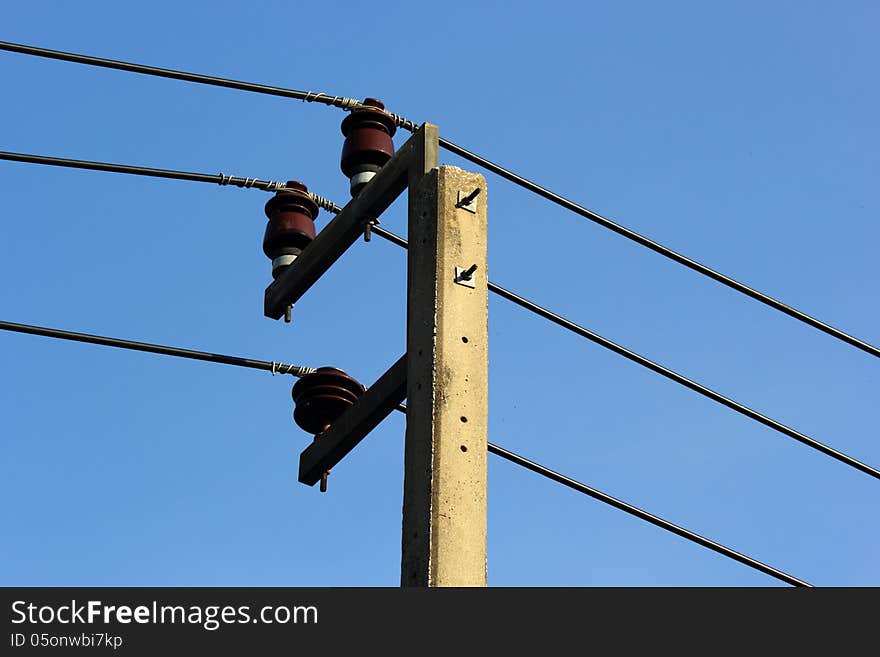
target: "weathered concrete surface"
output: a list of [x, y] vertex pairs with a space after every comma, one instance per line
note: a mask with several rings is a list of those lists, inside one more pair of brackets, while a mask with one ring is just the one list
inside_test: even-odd
[[[486, 506], [488, 398], [487, 255], [487, 192], [484, 177], [452, 167], [436, 168], [436, 128], [427, 124], [422, 159], [425, 176], [418, 169], [411, 176], [409, 198], [408, 361], [407, 418], [401, 584], [405, 586], [486, 586]], [[478, 187], [482, 190], [476, 199], [477, 214], [456, 207], [460, 193], [468, 194]], [[475, 264], [474, 289], [455, 283], [455, 267], [468, 268]]]

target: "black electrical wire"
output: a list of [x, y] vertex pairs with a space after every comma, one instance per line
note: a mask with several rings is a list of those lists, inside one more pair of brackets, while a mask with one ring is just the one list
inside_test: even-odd
[[[698, 544], [794, 586], [803, 587], [812, 586], [806, 582], [647, 512], [582, 483], [576, 481], [496, 445], [488, 443], [489, 452], [575, 490]], [[275, 373], [288, 373], [284, 368], [305, 369], [278, 363], [212, 353], [96, 335], [86, 334], [51, 328], [0, 321], [0, 330], [4, 330], [40, 336], [132, 350], [263, 370]], [[406, 406], [401, 404], [396, 410], [406, 413]]]
[[0, 42], [0, 50], [94, 66], [215, 86], [312, 102], [340, 106], [340, 101], [345, 100], [359, 104], [357, 101], [307, 92], [187, 72], [67, 52], [54, 50], [10, 42]]
[[100, 345], [151, 353], [236, 366], [284, 374], [290, 373], [299, 376], [301, 372], [309, 372], [308, 368], [271, 361], [265, 361], [226, 355], [121, 339], [24, 324], [0, 321], [0, 330], [2, 330]]
[[487, 451], [508, 461], [616, 508], [679, 536], [787, 583], [797, 587], [810, 587], [813, 585], [711, 540], [598, 490], [538, 464], [489, 442]]
[[[648, 239], [450, 142], [440, 138], [441, 147], [630, 239], [831, 335], [880, 358], [880, 349], [851, 336]], [[5, 42], [0, 42], [1, 50], [114, 69], [319, 103], [348, 109], [360, 104], [353, 99], [234, 80]], [[560, 483], [795, 586], [811, 586], [805, 582], [673, 524], [495, 445], [489, 443], [489, 452]], [[0, 321], [0, 329], [148, 352], [277, 372], [284, 364], [156, 345]], [[4, 152], [0, 152], [0, 159], [156, 177], [269, 189], [278, 188], [280, 183], [213, 174], [205, 174]], [[536, 312], [539, 307], [491, 283], [492, 291]], [[375, 226], [376, 233], [406, 247], [406, 241]], [[641, 357], [618, 346], [615, 351], [647, 366], [651, 361], [640, 362]], [[616, 345], [592, 333], [591, 339], [604, 346]], [[403, 127], [413, 129], [415, 124], [395, 116]], [[826, 447], [835, 458], [846, 457]], [[865, 465], [871, 475], [877, 472]]]
[[[489, 282], [489, 290], [498, 295], [546, 319], [683, 385], [697, 392], [844, 463], [880, 479], [879, 471], [820, 442], [691, 380], [572, 322], [496, 284]], [[275, 190], [284, 188], [282, 183], [237, 177], [161, 169], [7, 152], [0, 152], [0, 159], [21, 162], [96, 170], [219, 184], [228, 184], [243, 187], [254, 187], [265, 190]], [[377, 226], [372, 229], [382, 237], [402, 247], [407, 248], [407, 241]], [[325, 209], [338, 213], [341, 208], [323, 198], [313, 195]]]
[[[812, 585], [795, 577], [677, 525], [612, 496], [566, 476], [487, 441], [488, 452], [595, 499], [677, 535], [762, 572], [797, 587], [812, 587]], [[395, 410], [405, 414], [407, 410], [406, 404], [400, 404]]]
[[[439, 146], [589, 220], [745, 295], [876, 357], [880, 357], [880, 348], [851, 335], [708, 267], [547, 189], [441, 137]], [[0, 50], [113, 69], [290, 98], [348, 109], [359, 106], [359, 101], [348, 98], [227, 79], [96, 57], [8, 42], [0, 42]], [[418, 124], [392, 113], [396, 123], [409, 130], [414, 130]]]
[[255, 188], [266, 191], [274, 191], [285, 188], [285, 184], [273, 181], [266, 181], [254, 178], [244, 178], [222, 174], [212, 174], [192, 172], [90, 161], [21, 153], [0, 151], [0, 160], [91, 170], [188, 181], [210, 183], [221, 185], [229, 185], [239, 187]]
[[518, 175], [507, 170], [496, 164], [441, 138], [440, 146], [534, 193], [655, 252], [804, 323], [876, 357], [880, 357], [880, 348], [864, 341], [785, 304], [780, 301], [710, 268], [613, 221], [577, 204]]
[[[571, 321], [490, 281], [488, 285], [489, 291], [566, 329], [692, 390], [706, 397], [806, 445], [820, 452], [880, 480], [880, 471], [754, 410], [622, 346]], [[372, 232], [401, 247], [407, 248], [408, 241], [378, 226], [372, 226]]]

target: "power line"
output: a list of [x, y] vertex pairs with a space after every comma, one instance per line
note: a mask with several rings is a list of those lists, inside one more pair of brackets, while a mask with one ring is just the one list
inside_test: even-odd
[[213, 174], [192, 172], [82, 160], [40, 155], [0, 151], [0, 160], [100, 171], [196, 182], [211, 183], [223, 186], [227, 185], [248, 188], [254, 188], [266, 191], [275, 191], [286, 188], [286, 184], [281, 182], [260, 180], [256, 178], [230, 176], [223, 173]]
[[143, 74], [221, 87], [318, 103], [347, 109], [360, 104], [358, 100], [319, 93], [307, 92], [187, 72], [67, 52], [8, 42], [0, 42], [0, 50], [70, 62]]
[[[490, 281], [488, 285], [490, 291], [580, 336], [590, 340], [682, 385], [829, 456], [876, 478], [880, 479], [880, 471], [758, 412], [619, 345]], [[4, 160], [174, 179], [258, 188], [268, 192], [286, 188], [283, 183], [215, 174], [208, 174], [70, 159], [20, 153], [0, 152], [0, 160]], [[372, 231], [396, 245], [407, 248], [407, 240], [374, 225]], [[325, 209], [334, 213], [340, 212], [342, 208], [322, 197], [312, 193], [313, 198]]]
[[[679, 536], [783, 581], [797, 587], [812, 587], [812, 585], [795, 577], [684, 528], [610, 495], [541, 465], [495, 444], [487, 442], [488, 452], [531, 471], [593, 498]], [[395, 410], [405, 414], [407, 410], [406, 404], [400, 404]]]
[[[580, 482], [572, 479], [492, 443], [488, 443], [488, 451], [506, 460], [598, 500], [661, 528], [794, 586], [807, 587], [812, 585], [795, 577], [643, 510]], [[315, 371], [314, 369], [280, 363], [205, 352], [168, 346], [30, 325], [0, 321], [0, 329], [51, 338], [74, 341], [202, 361], [212, 362], [299, 376]], [[406, 414], [406, 406], [402, 404], [396, 410]]]
[[[293, 98], [350, 109], [359, 105], [358, 101], [348, 98], [303, 92], [129, 63], [0, 42], [0, 49], [169, 78]], [[670, 531], [796, 586], [810, 586], [804, 582], [598, 491], [490, 443], [490, 452]], [[300, 375], [311, 370], [296, 366], [156, 345], [6, 322], [0, 322], [0, 328], [19, 332], [213, 362]], [[194, 181], [272, 190], [285, 187], [282, 183], [230, 176], [205, 174], [54, 158], [13, 153], [3, 153], [1, 159]], [[445, 140], [441, 140], [441, 146], [533, 191], [566, 207], [570, 202]], [[629, 231], [581, 207], [590, 219], [608, 227], [617, 226], [617, 232]], [[394, 114], [397, 123], [412, 130], [416, 125]], [[689, 261], [692, 268], [705, 266]], [[837, 331], [820, 323], [823, 330]], [[789, 314], [799, 312], [784, 306]]]
[[[554, 203], [653, 251], [789, 316], [876, 357], [880, 357], [880, 348], [840, 330], [728, 276], [712, 269], [578, 204], [453, 143], [441, 137], [438, 144], [444, 149], [494, 173]], [[350, 98], [283, 88], [162, 68], [48, 49], [8, 42], [0, 42], [0, 50], [107, 68], [204, 84], [319, 103], [348, 110], [360, 106], [361, 102]], [[396, 114], [391, 114], [397, 124], [406, 129], [413, 130], [417, 127], [415, 123]]]
[[[880, 471], [754, 410], [622, 346], [496, 284], [489, 282], [488, 287], [491, 292], [570, 331], [688, 388], [747, 417], [775, 430], [847, 465], [857, 469], [875, 478], [880, 479]], [[407, 248], [408, 241], [378, 226], [372, 226], [372, 232], [401, 247]]]
[[291, 374], [298, 377], [316, 371], [312, 368], [272, 361], [265, 361], [233, 356], [140, 342], [37, 326], [0, 321], [0, 330], [15, 332], [113, 347], [124, 349], [210, 362], [261, 370], [281, 374]]
[[812, 585], [770, 566], [668, 521], [580, 482], [579, 482], [489, 442], [488, 448], [489, 452], [506, 460], [609, 505], [686, 539], [796, 587], [811, 587]]
[[785, 304], [726, 275], [716, 271], [609, 219], [600, 215], [495, 164], [448, 141], [440, 138], [440, 146], [534, 193], [653, 251], [802, 322], [876, 357], [880, 357], [880, 348], [864, 341]]

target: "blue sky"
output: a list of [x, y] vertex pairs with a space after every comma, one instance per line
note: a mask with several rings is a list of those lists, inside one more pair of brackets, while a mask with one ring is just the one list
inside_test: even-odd
[[[392, 111], [440, 126], [441, 134], [678, 250], [874, 344], [880, 343], [878, 240], [878, 8], [875, 3], [741, 2], [384, 3], [381, 8], [355, 3], [73, 3], [32, 1], [5, 6], [1, 39], [306, 90], [383, 99]], [[7, 585], [397, 585], [399, 574], [404, 419], [390, 418], [334, 471], [326, 496], [295, 482], [298, 454], [311, 440], [291, 422], [290, 377], [6, 333], [1, 336], [0, 583]], [[369, 385], [404, 351], [404, 253], [380, 240], [356, 244], [298, 306], [290, 326], [261, 316], [270, 264], [261, 251], [266, 195], [257, 191], [0, 162], [2, 319], [308, 365], [340, 366]], [[818, 585], [880, 585], [879, 483], [496, 298], [490, 300], [490, 439], [516, 451]], [[876, 467], [880, 464], [880, 362], [714, 283], [501, 180], [488, 176], [490, 278], [580, 323]], [[1, 53], [3, 150], [303, 182], [343, 205], [348, 183], [338, 169], [343, 112], [300, 102]], [[777, 581], [490, 456], [488, 571], [491, 585], [777, 585]], [[399, 200], [382, 219], [386, 228], [405, 232], [405, 203]], [[441, 162], [475, 168], [443, 152]]]

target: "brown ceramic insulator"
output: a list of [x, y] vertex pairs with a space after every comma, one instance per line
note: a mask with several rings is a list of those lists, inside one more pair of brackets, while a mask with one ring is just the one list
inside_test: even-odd
[[365, 387], [343, 371], [333, 367], [322, 367], [315, 372], [304, 376], [293, 386], [292, 396], [295, 403], [294, 420], [306, 432], [317, 435], [325, 430], [349, 407], [364, 393]]
[[354, 109], [343, 121], [341, 127], [343, 134], [346, 138], [342, 149], [341, 168], [344, 174], [352, 180], [351, 190], [353, 197], [372, 175], [362, 176], [367, 172], [373, 175], [394, 155], [394, 146], [392, 138], [396, 131], [396, 125], [391, 115], [384, 111], [384, 104], [378, 100], [367, 97], [362, 105]]
[[[318, 206], [308, 193], [307, 187], [303, 184], [295, 181], [289, 181], [285, 184], [292, 189], [279, 190], [266, 204], [265, 213], [269, 220], [267, 224], [263, 242], [263, 250], [267, 257], [273, 260], [273, 276], [277, 276], [291, 259], [283, 256], [297, 256], [315, 237], [316, 233], [314, 221], [318, 214]], [[277, 263], [284, 262], [283, 266]]]

